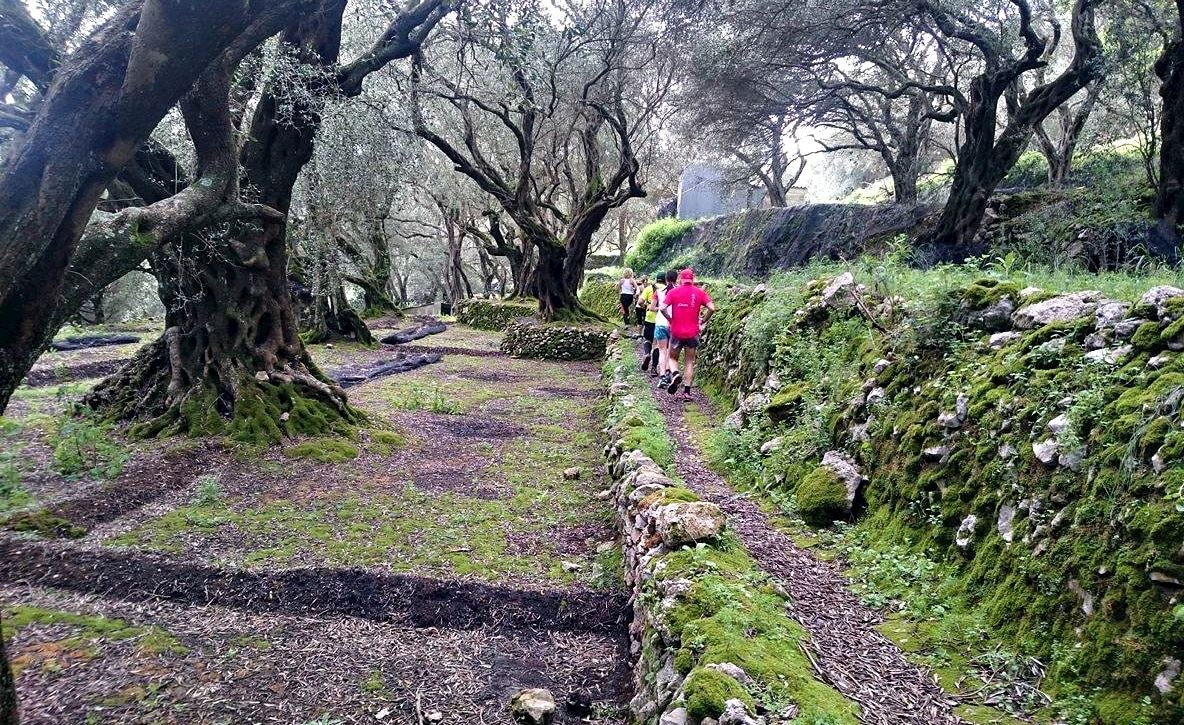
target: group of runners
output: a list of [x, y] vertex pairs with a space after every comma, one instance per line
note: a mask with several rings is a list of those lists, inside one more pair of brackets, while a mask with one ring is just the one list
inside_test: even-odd
[[716, 309], [707, 291], [696, 285], [693, 269], [673, 270], [656, 273], [653, 283], [646, 277], [636, 278], [633, 271], [627, 268], [623, 272], [619, 287], [622, 318], [627, 329], [634, 322], [640, 327], [645, 346], [640, 368], [659, 380], [657, 385], [676, 395], [681, 387], [683, 400], [690, 400], [697, 354], [702, 328]]

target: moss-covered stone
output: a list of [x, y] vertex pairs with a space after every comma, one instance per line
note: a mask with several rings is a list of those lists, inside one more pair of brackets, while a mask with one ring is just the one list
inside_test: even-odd
[[527, 300], [491, 300], [474, 298], [459, 301], [453, 308], [458, 322], [477, 329], [497, 331], [505, 330], [516, 319], [534, 316], [537, 310], [537, 304]]
[[837, 520], [846, 518], [848, 509], [846, 485], [831, 469], [819, 466], [799, 482], [795, 494], [798, 514], [811, 526], [825, 527]]
[[557, 323], [542, 323], [532, 319], [518, 319], [510, 323], [501, 344], [502, 351], [515, 357], [555, 360], [597, 360], [604, 357], [609, 331], [605, 325], [593, 323], [576, 325]]
[[606, 320], [615, 321], [620, 319], [620, 309], [619, 290], [617, 280], [604, 275], [588, 275], [578, 294], [579, 301], [583, 306], [601, 316]]
[[727, 701], [731, 699], [741, 700], [751, 710], [755, 710], [755, 703], [751, 694], [737, 681], [725, 673], [718, 670], [703, 668], [696, 668], [690, 672], [684, 684], [688, 720], [693, 723], [700, 722], [705, 718], [717, 718], [722, 714]]

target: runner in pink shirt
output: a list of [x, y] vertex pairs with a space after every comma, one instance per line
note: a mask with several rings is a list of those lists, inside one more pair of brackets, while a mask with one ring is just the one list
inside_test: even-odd
[[[675, 362], [682, 354], [685, 376], [677, 371], [666, 388], [671, 395], [677, 393], [679, 385], [683, 384], [683, 400], [690, 400], [701, 328], [715, 311], [714, 305], [707, 292], [694, 284], [694, 272], [688, 267], [678, 274], [678, 286], [668, 292], [663, 299], [660, 313], [670, 320], [670, 356]], [[707, 311], [701, 322], [699, 316], [704, 307]]]

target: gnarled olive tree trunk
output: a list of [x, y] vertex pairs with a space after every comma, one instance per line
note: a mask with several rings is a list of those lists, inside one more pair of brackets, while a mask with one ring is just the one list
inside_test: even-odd
[[286, 255], [283, 222], [271, 222], [254, 229], [235, 226], [211, 235], [189, 235], [153, 256], [153, 265], [161, 282], [161, 297], [166, 307], [166, 331], [160, 339], [142, 349], [129, 364], [95, 388], [86, 400], [89, 405], [112, 417], [141, 420], [131, 431], [136, 435], [183, 432], [195, 435], [227, 434], [240, 442], [265, 445], [296, 433], [321, 433], [350, 426], [360, 417], [347, 406], [344, 392], [320, 373], [301, 344], [286, 274]]

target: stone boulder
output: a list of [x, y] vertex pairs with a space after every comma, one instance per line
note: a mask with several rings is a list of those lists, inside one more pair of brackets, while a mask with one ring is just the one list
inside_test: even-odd
[[1010, 297], [1004, 297], [983, 308], [969, 311], [965, 315], [965, 324], [972, 328], [994, 333], [1008, 330], [1012, 325], [1012, 316], [1016, 308]]
[[1015, 326], [1020, 329], [1032, 329], [1056, 322], [1067, 322], [1094, 314], [1103, 297], [1102, 293], [1097, 291], [1081, 291], [1062, 295], [1023, 306], [1014, 313], [1013, 318]]
[[666, 546], [671, 549], [686, 545], [708, 540], [718, 535], [723, 531], [726, 520], [724, 513], [717, 505], [707, 502], [680, 502], [663, 505], [659, 508], [654, 518], [657, 532]]
[[1112, 327], [1124, 319], [1132, 306], [1128, 303], [1123, 301], [1107, 300], [1100, 303], [1097, 307], [1095, 312], [1096, 316], [1095, 329], [1100, 330]]
[[1174, 298], [1184, 297], [1184, 289], [1168, 285], [1160, 285], [1147, 290], [1140, 298], [1138, 307], [1154, 307], [1158, 320], [1166, 320], [1169, 316], [1168, 301]]
[[550, 691], [542, 688], [529, 688], [521, 691], [512, 698], [510, 704], [510, 711], [515, 721], [524, 725], [548, 725], [552, 722], [556, 708], [555, 699]]
[[821, 303], [833, 309], [846, 309], [852, 306], [858, 290], [854, 277], [851, 272], [844, 272], [830, 281], [821, 292]]
[[867, 479], [862, 474], [852, 458], [843, 452], [831, 450], [825, 453], [821, 462], [821, 466], [830, 470], [843, 482], [847, 491], [848, 513], [853, 505], [859, 489], [866, 483]]

